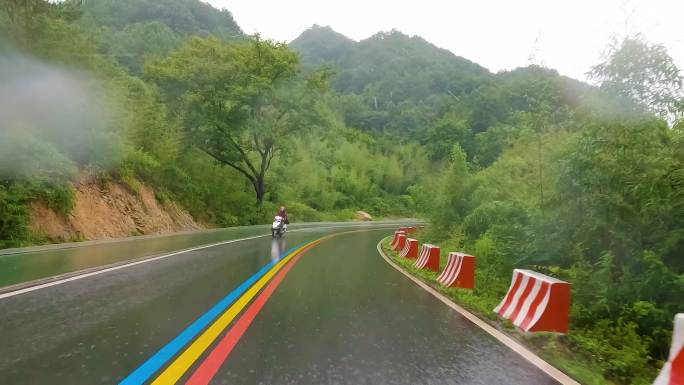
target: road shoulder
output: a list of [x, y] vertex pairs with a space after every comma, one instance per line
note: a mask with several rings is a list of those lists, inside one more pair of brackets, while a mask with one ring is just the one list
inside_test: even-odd
[[528, 361], [561, 384], [566, 385], [580, 385], [579, 383], [560, 370], [556, 368], [510, 337], [460, 306], [444, 295], [440, 293], [432, 287], [418, 278], [406, 271], [388, 257], [382, 248], [382, 243], [388, 238], [386, 238], [377, 243], [377, 250], [381, 257], [391, 266], [400, 272], [417, 285], [457, 312], [492, 336], [500, 342]]

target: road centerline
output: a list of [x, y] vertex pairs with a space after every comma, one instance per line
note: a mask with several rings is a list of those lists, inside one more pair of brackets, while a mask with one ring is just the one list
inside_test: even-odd
[[[315, 240], [297, 248], [289, 253], [255, 283], [241, 296], [210, 326], [191, 344], [152, 382], [152, 385], [160, 385], [175, 384], [205, 351], [231, 323], [238, 315], [270, 280], [274, 276], [293, 258], [300, 253], [318, 244], [321, 240]], [[128, 385], [122, 383], [119, 385]]]
[[316, 245], [312, 245], [299, 253], [280, 271], [263, 291], [259, 295], [233, 326], [219, 342], [190, 377], [185, 385], [208, 385], [226, 360], [258, 314], [288, 273], [297, 262], [303, 254]]
[[148, 380], [162, 367], [201, 332], [206, 327], [247, 291], [253, 284], [266, 275], [287, 255], [301, 246], [299, 245], [284, 253], [276, 260], [271, 261], [264, 266], [227, 295], [205, 313], [198, 318], [166, 345], [158, 351], [119, 383], [119, 385], [142, 385]]

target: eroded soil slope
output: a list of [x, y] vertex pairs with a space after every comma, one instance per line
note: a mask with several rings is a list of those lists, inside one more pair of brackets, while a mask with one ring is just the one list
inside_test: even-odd
[[145, 234], [158, 234], [203, 228], [189, 214], [174, 203], [160, 203], [156, 198], [154, 192], [150, 187], [140, 184], [137, 194], [121, 184], [112, 182], [101, 183], [79, 182], [74, 185], [75, 195], [75, 205], [70, 214], [64, 217], [57, 214], [43, 203], [37, 202], [32, 205], [31, 224], [33, 230], [55, 242], [114, 238]]

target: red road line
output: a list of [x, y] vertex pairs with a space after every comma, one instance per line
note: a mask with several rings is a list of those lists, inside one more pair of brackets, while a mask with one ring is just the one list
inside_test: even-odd
[[303, 254], [316, 245], [316, 243], [303, 250], [294, 257], [273, 279], [254, 301], [230, 330], [220, 341], [184, 385], [205, 385], [209, 384], [241, 338], [249, 327], [262, 308], [290, 270]]

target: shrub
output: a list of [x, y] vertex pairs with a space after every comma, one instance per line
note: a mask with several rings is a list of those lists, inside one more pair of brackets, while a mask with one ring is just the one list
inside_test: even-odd
[[19, 186], [14, 185], [9, 187], [0, 185], [0, 248], [17, 247], [26, 244], [30, 237], [29, 224], [29, 215], [28, 208], [24, 200], [24, 189]]
[[40, 186], [38, 191], [37, 196], [44, 201], [46, 205], [58, 214], [64, 216], [68, 215], [74, 207], [75, 201], [75, 195], [72, 186], [68, 183], [57, 185], [44, 185]]
[[312, 222], [321, 220], [321, 214], [312, 208], [302, 203], [295, 202], [287, 204], [287, 208], [288, 216], [291, 221], [304, 222]]
[[650, 374], [646, 369], [649, 359], [647, 345], [637, 333], [637, 325], [631, 322], [626, 322], [620, 318], [615, 322], [605, 319], [599, 321], [593, 328], [586, 330], [578, 330], [567, 335], [571, 344], [592, 357], [599, 364], [607, 378], [614, 379], [621, 383], [643, 383]]

